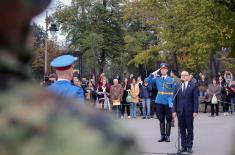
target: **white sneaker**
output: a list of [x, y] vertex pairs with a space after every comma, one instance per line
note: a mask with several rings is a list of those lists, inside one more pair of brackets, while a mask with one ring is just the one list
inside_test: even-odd
[[128, 115], [128, 119], [131, 119], [130, 115], [129, 117]]
[[224, 111], [223, 115], [226, 116], [226, 113]]
[[124, 119], [124, 116], [121, 116], [121, 119]]

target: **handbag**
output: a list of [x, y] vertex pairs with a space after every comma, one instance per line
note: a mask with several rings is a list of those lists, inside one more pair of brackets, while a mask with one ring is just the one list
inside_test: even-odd
[[128, 93], [128, 94], [126, 98], [126, 102], [129, 103], [131, 102], [132, 98], [129, 92]]
[[113, 106], [115, 106], [120, 105], [120, 101], [118, 100], [112, 100]]
[[211, 102], [211, 104], [217, 104], [218, 102], [216, 95], [213, 95]]

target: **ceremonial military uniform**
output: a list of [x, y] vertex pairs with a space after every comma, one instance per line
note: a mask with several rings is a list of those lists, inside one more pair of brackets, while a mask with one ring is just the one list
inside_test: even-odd
[[[77, 99], [80, 104], [84, 104], [84, 92], [82, 88], [83, 87], [72, 85], [71, 81], [67, 79], [60, 79], [58, 76], [58, 80], [53, 84], [48, 87], [48, 90], [60, 96], [66, 97], [70, 97], [76, 99]], [[73, 56], [69, 55], [64, 55], [56, 58], [51, 62], [51, 66], [56, 68], [57, 71], [64, 71], [71, 68], [75, 60], [75, 59]]]
[[[156, 97], [155, 102], [157, 105], [157, 116], [160, 122], [160, 131], [162, 138], [158, 141], [161, 142], [166, 140], [169, 141], [169, 139], [171, 128], [172, 115], [173, 99], [173, 93], [174, 85], [173, 80], [172, 78], [168, 76], [162, 77], [158, 75], [155, 77], [151, 73], [147, 79], [148, 83], [156, 83], [156, 88], [158, 91], [158, 93]], [[163, 63], [159, 66], [162, 68], [163, 67], [167, 67], [167, 64]], [[165, 119], [167, 123], [165, 127]]]
[[29, 0], [25, 1], [19, 0], [0, 0], [1, 10], [0, 23], [0, 51], [1, 55], [0, 60], [0, 134], [0, 155], [138, 155], [139, 152], [132, 135], [117, 122], [101, 114], [86, 108], [85, 106], [79, 106], [73, 100], [69, 100], [44, 91], [35, 84], [35, 85], [28, 81], [30, 78], [28, 65], [30, 61], [30, 53], [26, 46], [26, 33], [29, 27], [30, 19], [48, 6], [49, 0]]

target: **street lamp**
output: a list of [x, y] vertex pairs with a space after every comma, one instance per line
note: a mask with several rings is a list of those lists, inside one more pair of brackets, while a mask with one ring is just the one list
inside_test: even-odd
[[51, 33], [51, 34], [53, 38], [58, 30], [57, 25], [53, 23], [52, 23], [50, 27], [49, 26], [49, 30]]
[[78, 47], [74, 52], [77, 57], [78, 57], [79, 61], [79, 69], [80, 77], [82, 77], [83, 71], [83, 60], [82, 55], [83, 57], [83, 53]]
[[45, 55], [44, 60], [45, 60], [44, 64], [45, 62], [44, 67], [44, 76], [46, 76], [48, 71], [47, 70], [48, 66], [47, 68], [48, 54], [47, 48], [48, 34], [48, 30], [51, 32], [51, 33], [53, 37], [58, 30], [57, 26], [55, 25], [57, 24], [52, 23], [49, 28], [49, 30], [48, 27], [48, 26], [52, 21], [51, 17], [48, 16], [48, 11], [46, 11], [46, 16], [45, 20], [46, 26], [46, 31], [45, 46]]

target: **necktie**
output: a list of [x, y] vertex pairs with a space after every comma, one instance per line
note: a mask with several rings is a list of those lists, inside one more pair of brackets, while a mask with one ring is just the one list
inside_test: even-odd
[[183, 88], [183, 92], [185, 95], [186, 89], [186, 84], [184, 82]]

